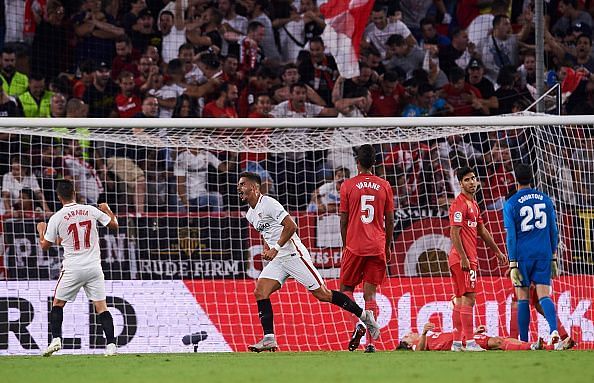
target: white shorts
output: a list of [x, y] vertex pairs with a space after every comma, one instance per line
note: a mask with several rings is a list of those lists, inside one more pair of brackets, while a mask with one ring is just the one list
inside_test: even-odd
[[311, 291], [318, 289], [324, 284], [322, 278], [312, 262], [309, 254], [302, 256], [298, 253], [279, 257], [275, 258], [265, 266], [258, 278], [263, 279], [261, 278], [276, 280], [282, 285], [286, 280], [290, 276]]
[[106, 299], [104, 276], [101, 267], [94, 267], [80, 270], [63, 270], [60, 275], [55, 291], [54, 298], [65, 301], [74, 301], [81, 287], [84, 288], [87, 298], [92, 301], [101, 301]]

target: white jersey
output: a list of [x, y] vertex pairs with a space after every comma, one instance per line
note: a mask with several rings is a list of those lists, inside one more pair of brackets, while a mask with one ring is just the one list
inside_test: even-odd
[[61, 238], [61, 244], [64, 249], [64, 258], [62, 266], [64, 270], [78, 270], [100, 265], [101, 261], [99, 243], [99, 237], [96, 222], [99, 221], [104, 227], [111, 221], [110, 217], [95, 207], [88, 205], [82, 205], [73, 202], [65, 205], [49, 219], [46, 232], [44, 236], [47, 241], [56, 243], [58, 237]]
[[[246, 215], [247, 219], [250, 223], [262, 236], [271, 249], [279, 240], [283, 229], [282, 220], [289, 215], [289, 214], [277, 200], [268, 196], [261, 195], [254, 209], [250, 207]], [[294, 254], [309, 255], [296, 232], [291, 238], [278, 252], [277, 257], [288, 256]]]

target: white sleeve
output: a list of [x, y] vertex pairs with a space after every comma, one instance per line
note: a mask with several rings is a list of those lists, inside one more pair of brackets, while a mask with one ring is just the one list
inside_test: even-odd
[[55, 213], [49, 220], [47, 225], [45, 234], [44, 235], [45, 240], [54, 243], [56, 242], [58, 235], [58, 223], [59, 219]]
[[219, 165], [221, 164], [221, 160], [212, 153], [210, 152], [206, 152], [207, 154], [207, 160], [209, 164], [218, 169]]
[[8, 192], [10, 193], [9, 177], [9, 173], [5, 173], [7, 174], [4, 174], [2, 182], [2, 192]]
[[266, 213], [273, 218], [276, 222], [281, 223], [289, 214], [280, 203], [276, 200], [268, 196], [266, 206]]
[[308, 115], [318, 116], [321, 113], [324, 108], [324, 107], [315, 104], [307, 103], [305, 104], [306, 108], [307, 114]]
[[111, 221], [111, 217], [97, 208], [93, 206], [90, 206], [92, 212], [92, 216], [104, 226], [107, 226]]
[[36, 177], [32, 175], [30, 175], [30, 187], [33, 192], [37, 192], [42, 190], [41, 189], [38, 182]]
[[174, 176], [186, 176], [187, 174], [187, 152], [184, 152], [178, 155], [174, 165], [174, 169], [173, 172]]
[[396, 20], [396, 33], [402, 35], [403, 38], [407, 38], [411, 34], [410, 30], [402, 21], [398, 20], [397, 22]]
[[284, 116], [281, 110], [282, 106], [281, 108], [282, 103], [273, 107], [271, 111], [270, 110], [270, 115], [277, 118], [281, 118], [284, 117]]

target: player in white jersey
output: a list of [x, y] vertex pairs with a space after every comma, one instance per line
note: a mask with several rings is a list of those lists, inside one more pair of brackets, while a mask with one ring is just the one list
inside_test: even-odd
[[81, 287], [85, 289], [86, 295], [93, 303], [107, 340], [105, 356], [116, 354], [113, 319], [107, 308], [104, 277], [101, 265], [101, 260], [97, 227], [97, 221], [115, 231], [118, 227], [117, 219], [106, 203], [99, 204], [99, 209], [92, 206], [77, 204], [75, 194], [73, 181], [67, 180], [61, 180], [57, 182], [56, 192], [63, 207], [50, 218], [48, 224], [41, 222], [36, 225], [39, 236], [41, 249], [47, 250], [54, 244], [62, 245], [64, 252], [64, 259], [62, 265], [62, 270], [55, 290], [50, 318], [50, 323], [53, 340], [44, 352], [42, 356], [49, 356], [62, 348], [61, 340], [62, 334], [63, 308], [67, 302], [75, 299]]
[[289, 214], [277, 200], [260, 193], [261, 178], [257, 173], [245, 172], [239, 175], [238, 190], [240, 199], [248, 203], [249, 207], [246, 217], [249, 222], [262, 236], [264, 240], [264, 250], [262, 257], [269, 262], [262, 271], [258, 279], [254, 293], [257, 303], [259, 316], [264, 332], [264, 338], [257, 343], [247, 347], [251, 351], [257, 352], [266, 351], [276, 351], [278, 347], [274, 334], [273, 313], [270, 298], [271, 294], [281, 288], [286, 279], [290, 276], [303, 285], [320, 301], [332, 303], [357, 316], [367, 327], [374, 340], [380, 336], [380, 328], [374, 318], [373, 312], [364, 310], [342, 292], [330, 290], [326, 287], [320, 275], [313, 264], [308, 251], [302, 243], [297, 233], [297, 226]]

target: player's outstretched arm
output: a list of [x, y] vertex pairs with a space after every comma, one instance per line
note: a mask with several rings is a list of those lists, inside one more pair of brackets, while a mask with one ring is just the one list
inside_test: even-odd
[[107, 203], [101, 203], [99, 206], [99, 210], [100, 210], [109, 216], [111, 220], [110, 221], [107, 225], [108, 228], [113, 230], [117, 230], [119, 228], [119, 224], [117, 218], [110, 208]]

